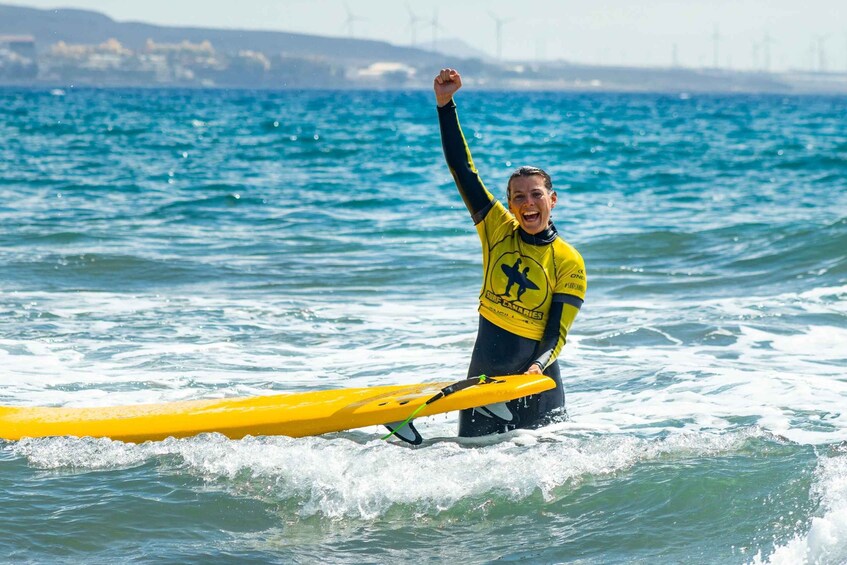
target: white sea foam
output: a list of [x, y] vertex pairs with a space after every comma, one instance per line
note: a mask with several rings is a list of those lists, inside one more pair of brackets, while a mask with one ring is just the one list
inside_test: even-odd
[[759, 554], [752, 563], [757, 564], [767, 563], [771, 565], [842, 565], [847, 562], [847, 455], [838, 455], [833, 457], [824, 457], [820, 459], [816, 472], [812, 495], [820, 501], [819, 510], [811, 520], [808, 530], [798, 534], [786, 544], [779, 546], [766, 558]]
[[591, 436], [573, 435], [573, 429], [565, 425], [553, 429], [514, 432], [493, 439], [437, 441], [417, 450], [375, 439], [367, 442], [367, 430], [333, 438], [247, 438], [235, 442], [216, 435], [135, 445], [107, 440], [56, 438], [20, 441], [9, 448], [39, 468], [85, 471], [133, 467], [153, 461], [191, 473], [221, 487], [266, 499], [296, 501], [300, 518], [316, 515], [331, 518], [375, 519], [386, 514], [393, 505], [412, 506], [417, 515], [433, 515], [456, 506], [462, 500], [485, 505], [490, 498], [520, 501], [539, 494], [548, 501], [564, 494], [561, 490], [576, 487], [588, 478], [619, 473], [646, 461], [716, 455], [734, 451], [757, 432], [753, 430], [727, 434], [676, 434], [667, 438], [650, 440], [621, 435]]
[[[637, 302], [607, 302], [594, 320], [587, 320], [588, 335], [570, 341], [562, 357], [574, 366], [566, 370], [565, 380], [570, 414], [581, 425], [620, 430], [632, 429], [649, 433], [682, 426], [689, 431], [732, 428], [737, 421], [753, 422], [770, 431], [800, 443], [825, 444], [847, 440], [847, 381], [845, 377], [847, 330], [831, 322], [841, 306], [831, 298], [845, 294], [845, 288], [816, 289], [802, 296], [788, 294], [768, 297], [739, 297], [705, 302], [695, 310], [682, 304], [675, 310], [671, 304], [639, 306]], [[680, 342], [675, 326], [684, 321], [702, 326], [701, 337]], [[667, 328], [639, 340], [625, 335], [651, 328]], [[809, 315], [825, 314], [824, 323], [807, 323]], [[805, 323], [782, 319], [779, 313], [789, 311]], [[616, 328], [625, 313], [629, 326]]]
[[[40, 339], [6, 337], [0, 341], [2, 404], [101, 406], [328, 388], [460, 379], [465, 373], [477, 319], [470, 300], [457, 307], [453, 300], [401, 303], [388, 300], [304, 302], [209, 293], [127, 296], [102, 292], [58, 293], [13, 293], [2, 296], [47, 317], [52, 328]], [[669, 429], [720, 431], [751, 423], [800, 443], [824, 444], [847, 440], [847, 381], [844, 377], [846, 330], [834, 324], [797, 325], [784, 322], [773, 310], [801, 315], [837, 314], [847, 287], [816, 288], [800, 296], [788, 294], [706, 300], [696, 308], [659, 301], [606, 300], [582, 319], [561, 355], [569, 410], [575, 424], [592, 429], [650, 434]], [[700, 324], [709, 335], [693, 339], [683, 338], [676, 328], [680, 323]]]
[[[102, 406], [325, 388], [459, 379], [464, 373], [473, 339], [475, 315], [472, 309], [416, 303], [402, 305], [388, 300], [362, 304], [331, 302], [313, 304], [307, 309], [289, 300], [276, 302], [243, 297], [142, 295], [131, 298], [105, 293], [76, 293], [72, 302], [61, 295], [34, 293], [15, 297], [52, 313], [58, 334], [79, 336], [72, 339], [0, 339], [0, 352], [7, 370], [0, 374], [4, 403], [39, 405]], [[714, 301], [703, 306], [707, 318], [732, 320], [714, 332], [730, 340], [720, 345], [684, 343], [664, 328], [677, 313], [663, 303], [606, 303], [597, 317], [585, 319], [585, 334], [574, 333], [562, 354], [568, 405], [574, 424], [590, 429], [647, 434], [681, 428], [691, 432], [732, 429], [740, 419], [801, 443], [823, 444], [847, 440], [847, 381], [843, 377], [843, 343], [847, 343], [847, 330], [832, 325], [770, 330], [754, 321], [768, 300], [812, 310], [832, 308], [831, 296], [840, 296], [845, 288], [817, 289], [800, 301], [794, 296]], [[610, 315], [619, 320], [622, 311], [642, 322], [641, 327], [655, 327], [663, 342], [594, 346], [592, 334]], [[208, 312], [220, 313], [220, 324], [195, 327], [195, 319]], [[168, 328], [156, 329], [159, 319], [169, 320]], [[134, 325], [144, 329], [132, 340]], [[119, 328], [123, 319], [130, 330]]]
[[0, 339], [0, 353], [5, 369], [0, 375], [1, 401], [7, 404], [95, 405], [152, 402], [237, 394], [259, 394], [270, 391], [412, 383], [428, 380], [455, 380], [463, 377], [466, 369], [466, 352], [473, 343], [473, 310], [418, 304], [402, 304], [386, 301], [358, 304], [332, 302], [311, 304], [309, 308], [291, 300], [273, 301], [245, 296], [143, 295], [128, 297], [117, 294], [80, 292], [71, 296], [46, 293], [14, 293], [14, 299], [50, 315], [50, 327], [39, 340], [28, 337]]

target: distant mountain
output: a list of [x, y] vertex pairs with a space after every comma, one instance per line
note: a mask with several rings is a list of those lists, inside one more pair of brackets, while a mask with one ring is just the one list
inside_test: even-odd
[[434, 44], [431, 42], [424, 42], [419, 46], [426, 50], [443, 54], [449, 56], [466, 59], [476, 59], [489, 62], [495, 59], [485, 52], [475, 48], [460, 39], [452, 38], [438, 39]]
[[0, 4], [0, 35], [30, 35], [35, 38], [37, 51], [42, 52], [58, 41], [77, 44], [99, 44], [113, 37], [130, 49], [141, 50], [149, 39], [161, 43], [197, 42], [210, 41], [217, 50], [234, 53], [244, 50], [259, 51], [270, 55], [311, 56], [327, 57], [337, 61], [374, 61], [383, 60], [398, 61], [413, 65], [438, 65], [444, 56], [424, 49], [393, 45], [383, 41], [318, 36], [286, 32], [234, 30], [204, 28], [159, 26], [135, 22], [118, 22], [98, 12], [74, 9], [55, 9], [45, 10]]
[[[470, 88], [506, 90], [607, 91], [642, 92], [728, 92], [847, 93], [847, 75], [840, 73], [771, 73], [699, 68], [648, 68], [584, 65], [563, 61], [529, 62], [499, 61], [457, 39], [445, 39], [429, 45], [401, 46], [374, 40], [319, 36], [285, 32], [160, 26], [136, 22], [118, 22], [98, 12], [74, 9], [38, 9], [0, 4], [0, 84], [119, 86], [178, 86], [275, 88], [429, 88], [433, 71], [446, 66], [460, 67]], [[51, 52], [50, 47], [60, 41], [97, 47], [85, 49], [64, 48]], [[196, 53], [196, 46], [209, 41], [214, 57]], [[146, 48], [148, 40], [161, 44], [181, 44], [161, 47], [168, 55]], [[115, 38], [126, 50], [105, 43]], [[20, 36], [33, 36], [34, 42]]]

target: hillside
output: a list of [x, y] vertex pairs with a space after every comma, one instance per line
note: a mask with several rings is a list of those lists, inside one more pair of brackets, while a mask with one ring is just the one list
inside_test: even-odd
[[775, 73], [706, 68], [652, 68], [581, 65], [563, 61], [525, 62], [496, 62], [457, 40], [443, 40], [429, 49], [394, 45], [383, 41], [319, 36], [285, 32], [160, 26], [135, 22], [119, 22], [94, 11], [71, 9], [44, 10], [0, 4], [0, 84], [27, 85], [228, 87], [252, 88], [428, 88], [435, 69], [453, 65], [465, 71], [469, 87], [510, 90], [710, 92], [847, 93], [847, 75], [840, 73], [790, 72]]
[[132, 22], [118, 22], [103, 14], [91, 11], [71, 9], [44, 10], [6, 5], [0, 5], [0, 35], [30, 35], [35, 38], [37, 51], [42, 54], [49, 45], [62, 41], [72, 44], [98, 44], [114, 38], [129, 49], [138, 50], [143, 49], [148, 39], [161, 43], [198, 42], [209, 41], [220, 51], [231, 52], [250, 50], [271, 54], [285, 54], [293, 56], [314, 56], [353, 61], [393, 60], [413, 64], [433, 63], [443, 57], [433, 52], [371, 40], [318, 36], [276, 31], [253, 31], [184, 27], [171, 27]]

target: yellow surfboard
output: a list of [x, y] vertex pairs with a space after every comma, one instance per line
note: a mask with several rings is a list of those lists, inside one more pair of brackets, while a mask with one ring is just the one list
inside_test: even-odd
[[545, 391], [555, 387], [554, 380], [542, 375], [512, 375], [496, 378], [484, 384], [475, 384], [426, 404], [439, 391], [455, 383], [447, 382], [324, 390], [320, 391], [262, 396], [123, 406], [79, 408], [61, 407], [24, 407], [0, 406], [0, 439], [13, 440], [57, 436], [108, 438], [128, 442], [138, 442], [186, 437], [208, 432], [216, 432], [237, 440], [247, 435], [283, 435], [293, 437], [310, 436], [362, 427], [403, 421], [420, 407], [417, 417], [495, 404]]

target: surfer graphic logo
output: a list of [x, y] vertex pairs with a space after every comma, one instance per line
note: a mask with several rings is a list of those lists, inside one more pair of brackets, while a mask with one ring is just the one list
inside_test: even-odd
[[512, 287], [517, 285], [517, 291], [515, 301], [520, 302], [523, 295], [528, 289], [535, 290], [540, 289], [528, 276], [530, 268], [525, 266], [521, 271], [522, 258], [517, 258], [513, 265], [501, 264], [500, 266], [502, 270], [506, 275], [508, 281], [506, 285], [505, 290], [500, 296], [510, 297]]
[[545, 273], [541, 265], [531, 258], [521, 255], [516, 252], [509, 252], [499, 257], [489, 272], [489, 279], [485, 296], [489, 301], [533, 319], [540, 319], [544, 315], [536, 310], [546, 301], [548, 293], [548, 285]]

